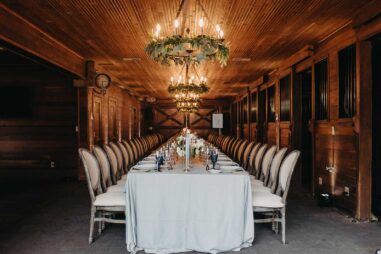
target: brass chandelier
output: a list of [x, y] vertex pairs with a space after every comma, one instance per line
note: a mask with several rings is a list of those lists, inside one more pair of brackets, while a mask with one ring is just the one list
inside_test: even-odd
[[193, 113], [197, 111], [200, 105], [200, 95], [207, 92], [209, 89], [206, 83], [207, 79], [203, 76], [199, 76], [196, 69], [194, 65], [192, 65], [195, 75], [191, 75], [189, 78], [189, 62], [185, 64], [185, 72], [184, 77], [182, 73], [184, 69], [184, 67], [181, 71], [176, 82], [172, 76], [168, 88], [168, 92], [174, 95], [177, 108], [181, 113]]
[[[164, 65], [169, 65], [173, 64], [183, 66], [180, 74], [176, 80], [172, 76], [169, 85], [168, 92], [173, 95], [178, 110], [182, 113], [193, 113], [197, 111], [200, 105], [200, 95], [209, 91], [209, 89], [206, 83], [206, 78], [198, 75], [196, 67], [203, 62], [208, 61], [218, 61], [222, 67], [227, 65], [229, 54], [229, 44], [224, 41], [224, 33], [219, 23], [215, 25], [215, 31], [211, 34], [204, 34], [205, 21], [203, 17], [210, 21], [200, 0], [193, 0], [205, 14], [198, 20], [198, 26], [192, 34], [189, 28], [191, 26], [190, 17], [187, 13], [188, 7], [183, 10], [183, 6], [190, 0], [182, 0], [173, 24], [173, 31], [172, 35], [163, 37], [161, 35], [161, 27], [158, 23], [152, 33], [151, 39], [145, 49], [151, 59]], [[181, 30], [179, 16], [182, 12], [182, 26]], [[189, 75], [190, 69], [192, 68], [192, 75]], [[185, 67], [185, 73], [182, 72]]]

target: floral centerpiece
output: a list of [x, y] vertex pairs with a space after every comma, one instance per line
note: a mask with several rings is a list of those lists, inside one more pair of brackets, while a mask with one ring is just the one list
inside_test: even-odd
[[185, 156], [185, 137], [182, 135], [181, 135], [176, 138], [176, 142], [177, 146], [176, 151], [178, 155], [178, 156], [183, 157]]
[[192, 152], [193, 156], [195, 156], [200, 155], [203, 149], [204, 145], [204, 140], [200, 138], [196, 139], [194, 143], [192, 145]]

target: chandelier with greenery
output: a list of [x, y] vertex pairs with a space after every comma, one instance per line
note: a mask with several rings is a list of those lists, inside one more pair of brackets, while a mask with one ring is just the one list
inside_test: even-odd
[[206, 83], [207, 79], [203, 76], [199, 76], [196, 69], [194, 65], [192, 65], [194, 74], [189, 77], [189, 63], [185, 63], [185, 73], [183, 74], [184, 67], [183, 67], [176, 82], [172, 76], [168, 88], [168, 92], [174, 95], [177, 108], [181, 113], [193, 113], [197, 111], [200, 105], [200, 95], [204, 93], [208, 92], [209, 88]]
[[[192, 113], [197, 111], [200, 105], [200, 95], [209, 91], [209, 89], [206, 83], [206, 78], [199, 76], [195, 67], [206, 61], [218, 61], [221, 67], [226, 66], [229, 56], [229, 43], [225, 42], [224, 37], [224, 33], [219, 23], [216, 25], [213, 34], [208, 34], [204, 33], [205, 22], [203, 17], [209, 18], [199, 0], [194, 0], [199, 6], [204, 13], [198, 21], [198, 27], [191, 33], [190, 29], [186, 27], [191, 25], [190, 19], [187, 14], [188, 8], [182, 9], [185, 5], [189, 7], [188, 0], [182, 0], [174, 22], [173, 33], [167, 36], [161, 37], [161, 25], [157, 24], [153, 33], [152, 37], [145, 50], [153, 60], [164, 65], [180, 65], [185, 67], [185, 76], [181, 72], [176, 82], [172, 76], [168, 89], [168, 92], [173, 95], [178, 110], [183, 113]], [[195, 74], [189, 77], [189, 68], [193, 68]], [[182, 25], [180, 30], [180, 23], [179, 16], [182, 11]]]

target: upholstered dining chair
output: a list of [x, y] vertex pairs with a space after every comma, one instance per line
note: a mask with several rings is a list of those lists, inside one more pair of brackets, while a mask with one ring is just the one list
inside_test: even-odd
[[256, 176], [251, 176], [251, 181], [252, 187], [259, 186], [263, 186], [267, 183], [270, 167], [277, 148], [274, 144], [273, 146], [266, 150], [266, 151], [261, 162], [260, 167], [260, 173], [258, 178], [254, 177]]
[[266, 192], [275, 193], [277, 186], [278, 182], [279, 170], [282, 162], [287, 151], [287, 147], [283, 147], [285, 148], [282, 148], [277, 152], [276, 153], [272, 160], [269, 173], [266, 178], [264, 182], [260, 184], [255, 184], [254, 182], [254, 188], [252, 188], [253, 193], [254, 192]]
[[231, 138], [228, 142], [226, 146], [226, 152], [224, 152], [228, 155], [229, 155], [232, 145], [236, 139], [233, 137], [231, 137]]
[[110, 142], [109, 145], [111, 147], [115, 154], [117, 159], [118, 167], [118, 173], [119, 171], [122, 176], [124, 173], [124, 162], [122, 152], [116, 143], [112, 142]]
[[123, 162], [123, 171], [125, 175], [129, 170], [130, 160], [130, 158], [128, 152], [124, 145], [123, 146], [122, 142], [117, 142], [116, 145], [117, 145], [119, 149], [122, 154]]
[[273, 214], [270, 218], [258, 219], [255, 220], [255, 223], [273, 223], [273, 229], [275, 224], [275, 228], [276, 234], [278, 231], [278, 223], [281, 222], [282, 232], [282, 243], [285, 244], [286, 242], [286, 202], [291, 181], [293, 172], [297, 163], [298, 159], [300, 155], [300, 151], [296, 150], [290, 152], [283, 161], [280, 168], [279, 172], [278, 187], [275, 194], [267, 192], [253, 192], [252, 198], [252, 202], [253, 208], [254, 213], [263, 213], [267, 214], [271, 213]]
[[240, 159], [242, 156], [243, 151], [248, 142], [246, 139], [242, 141], [237, 148], [235, 153], [234, 155], [234, 159], [237, 163], [241, 164], [241, 159]]
[[232, 155], [232, 153], [235, 147], [235, 146], [239, 140], [240, 139], [236, 139], [236, 137], [230, 144], [227, 151], [227, 154], [230, 158]]
[[136, 162], [135, 162], [133, 150], [131, 146], [126, 140], [122, 140], [122, 143], [125, 147], [128, 153], [130, 159], [129, 161], [130, 163], [129, 162], [129, 167], [133, 166]]
[[100, 174], [101, 180], [101, 185], [104, 192], [125, 192], [125, 188], [124, 184], [113, 185], [112, 183], [111, 176], [111, 170], [109, 161], [107, 156], [105, 152], [102, 148], [98, 146], [94, 146], [93, 149], [93, 153], [95, 156], [97, 160], [100, 167], [100, 171], [101, 175]]
[[240, 157], [239, 159], [241, 163], [240, 165], [245, 169], [247, 168], [247, 165], [249, 157], [251, 151], [254, 146], [255, 142], [253, 141], [251, 142], [245, 146], [244, 150], [243, 151], [241, 159]]
[[258, 151], [262, 144], [260, 143], [256, 143], [252, 149], [249, 154], [248, 162], [247, 163], [247, 167], [246, 165], [245, 170], [249, 171], [250, 174], [254, 173], [253, 172], [254, 163], [255, 159], [256, 156]]
[[101, 233], [103, 228], [104, 228], [103, 223], [115, 223], [124, 224], [126, 219], [116, 219], [110, 216], [114, 214], [125, 214], [125, 193], [119, 192], [111, 192], [103, 193], [101, 186], [100, 179], [100, 171], [98, 163], [96, 158], [89, 150], [80, 148], [79, 151], [79, 155], [82, 161], [87, 181], [91, 202], [90, 230], [89, 237], [89, 244], [93, 243], [93, 237], [94, 225], [97, 221], [99, 224], [99, 234]]
[[138, 160], [139, 162], [140, 154], [139, 156], [139, 151], [137, 145], [131, 140], [128, 141], [128, 142], [132, 148], [134, 154], [134, 158], [135, 164]]
[[263, 144], [258, 150], [258, 151], [255, 157], [253, 170], [252, 172], [256, 179], [259, 179], [261, 175], [261, 167], [262, 160], [268, 146], [267, 144]]
[[122, 175], [121, 169], [118, 164], [118, 161], [117, 156], [114, 151], [111, 147], [110, 145], [104, 144], [103, 147], [104, 151], [105, 151], [109, 161], [111, 168], [111, 173], [112, 173], [111, 177], [113, 185], [115, 185], [119, 183], [124, 183], [122, 182], [126, 181], [121, 179]]

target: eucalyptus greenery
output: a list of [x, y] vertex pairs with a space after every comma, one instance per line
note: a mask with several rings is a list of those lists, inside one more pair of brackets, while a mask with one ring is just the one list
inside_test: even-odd
[[169, 65], [173, 63], [176, 65], [183, 65], [187, 61], [191, 61], [197, 64], [207, 60], [217, 60], [222, 66], [226, 66], [229, 56], [229, 43], [225, 43], [223, 39], [214, 38], [214, 37], [206, 35], [200, 35], [193, 37], [184, 37], [180, 35], [175, 35], [162, 38], [153, 38], [147, 46], [145, 50], [152, 59], [162, 64]]
[[205, 83], [197, 84], [191, 83], [189, 84], [180, 83], [176, 84], [170, 84], [168, 87], [168, 92], [172, 94], [183, 93], [187, 93], [192, 92], [196, 94], [200, 94], [208, 92], [209, 88]]

